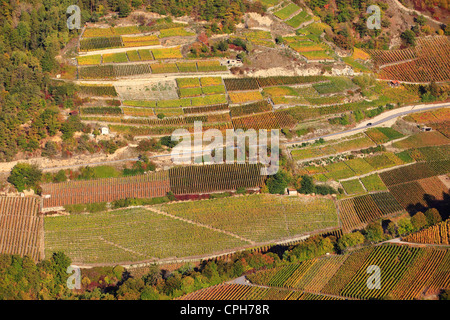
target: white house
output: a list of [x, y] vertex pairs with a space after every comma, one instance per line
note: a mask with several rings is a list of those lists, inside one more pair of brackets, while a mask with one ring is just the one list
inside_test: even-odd
[[108, 127], [102, 127], [101, 130], [101, 134], [104, 135], [109, 135], [110, 133], [110, 132]]

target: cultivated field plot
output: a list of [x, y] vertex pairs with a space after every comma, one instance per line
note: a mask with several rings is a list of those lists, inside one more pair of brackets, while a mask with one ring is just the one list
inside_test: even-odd
[[253, 115], [247, 116], [242, 117], [232, 118], [233, 125], [235, 129], [242, 129], [244, 130], [253, 129], [257, 130], [262, 129], [273, 129], [290, 128], [294, 126], [296, 122], [287, 112], [281, 111], [275, 111], [271, 112], [261, 113]]
[[387, 171], [380, 173], [380, 176], [385, 184], [389, 187], [395, 185], [417, 180], [431, 177], [437, 175], [447, 174], [450, 170], [450, 160], [445, 160], [444, 161], [422, 162], [413, 164], [399, 168]]
[[116, 90], [114, 86], [110, 85], [103, 85], [101, 86], [84, 84], [78, 86], [79, 92], [80, 94], [90, 96], [112, 97], [116, 97], [118, 95]]
[[339, 300], [339, 298], [328, 296], [284, 289], [272, 288], [267, 288], [252, 286], [237, 284], [220, 284], [215, 286], [196, 291], [181, 297], [180, 300]]
[[190, 194], [228, 190], [235, 190], [242, 187], [247, 188], [252, 188], [262, 186], [265, 176], [261, 175], [261, 165], [253, 164], [222, 164], [220, 165], [205, 165], [199, 166], [177, 167], [169, 169], [169, 173], [171, 190], [174, 194]]
[[345, 232], [357, 229], [372, 221], [376, 220], [384, 216], [399, 213], [403, 211], [403, 208], [389, 192], [382, 192], [378, 193], [375, 193], [342, 200], [338, 202], [340, 219], [342, 223], [342, 228]]
[[[332, 257], [323, 257], [299, 263], [258, 272], [247, 277], [255, 284], [267, 286], [282, 287], [288, 289], [294, 288], [318, 294], [328, 294], [359, 299], [382, 299], [389, 298], [401, 300], [408, 300], [417, 299], [425, 295], [436, 294], [442, 289], [448, 289], [450, 285], [448, 270], [450, 263], [450, 253], [449, 249], [423, 248], [412, 248], [408, 246], [392, 245], [383, 245], [379, 246], [364, 248], [342, 256]], [[368, 289], [367, 282], [369, 275], [366, 269], [371, 265], [376, 265], [386, 272], [381, 272], [381, 290]]]
[[435, 36], [433, 37], [423, 37], [417, 39], [415, 48], [401, 53], [396, 51], [384, 53], [381, 56], [378, 51], [373, 54], [376, 60], [382, 63], [394, 63], [391, 65], [387, 65], [380, 69], [379, 78], [384, 79], [411, 82], [450, 81], [450, 41], [447, 36]]
[[137, 34], [142, 32], [138, 26], [127, 26], [125, 27], [121, 27], [99, 28], [86, 28], [83, 34], [83, 38], [89, 38], [107, 36], [122, 35], [133, 34]]
[[427, 244], [439, 244], [450, 245], [450, 220], [448, 219], [445, 221], [443, 221], [435, 225], [419, 231], [402, 238], [403, 241]]
[[368, 192], [379, 191], [387, 190], [387, 189], [380, 177], [377, 174], [373, 174], [368, 176], [363, 177], [360, 179], [363, 184], [365, 188]]
[[353, 180], [341, 181], [341, 183], [344, 189], [347, 194], [354, 194], [363, 193], [366, 191], [365, 190], [359, 179], [351, 179]]
[[389, 141], [401, 138], [403, 135], [395, 130], [391, 128], [378, 127], [376, 128], [371, 128], [365, 132], [375, 143], [379, 144], [383, 144]]
[[408, 119], [408, 121], [413, 121], [417, 123], [424, 124], [434, 124], [450, 120], [450, 108], [441, 108], [443, 109], [438, 109], [430, 111], [423, 112], [417, 113], [413, 113], [404, 118], [406, 119], [404, 120]]
[[249, 196], [178, 203], [162, 205], [160, 210], [178, 216], [233, 233], [256, 242], [261, 242], [296, 236], [304, 233], [338, 226], [338, 222], [335, 205], [332, 199], [304, 197], [284, 197], [272, 195], [259, 194]]
[[407, 138], [403, 140], [393, 143], [393, 146], [400, 149], [404, 149], [417, 148], [429, 146], [436, 146], [448, 144], [450, 143], [450, 139], [447, 138], [443, 135], [437, 131], [431, 131], [429, 132], [421, 132]]
[[105, 202], [109, 202], [120, 199], [131, 198], [148, 198], [165, 196], [170, 189], [169, 175], [167, 171], [163, 171], [156, 173], [127, 177], [112, 178], [81, 181], [71, 181], [60, 183], [51, 183], [42, 185], [43, 204], [44, 208], [76, 204]]
[[230, 107], [231, 117], [236, 117], [266, 112], [268, 111], [272, 111], [272, 107], [270, 103], [269, 103], [265, 100], [254, 103], [253, 103], [237, 106]]
[[340, 255], [338, 256], [328, 256], [318, 259], [314, 259], [303, 262], [275, 268], [255, 273], [248, 276], [248, 279], [254, 284], [268, 286], [290, 288], [290, 289], [303, 290], [310, 292], [320, 292], [337, 271], [343, 264], [350, 255]]
[[275, 44], [269, 31], [253, 30], [249, 30], [244, 33], [244, 35], [245, 39], [251, 43], [251, 44], [274, 48]]
[[212, 253], [241, 246], [247, 243], [231, 236], [144, 209], [129, 209], [117, 211], [93, 214], [86, 214], [52, 217], [45, 217], [45, 246], [47, 254], [58, 251], [62, 251], [71, 258], [74, 263], [93, 264], [105, 264], [116, 265], [120, 263], [133, 262], [200, 255]]
[[300, 7], [293, 3], [289, 3], [288, 5], [280, 10], [275, 12], [274, 15], [275, 16], [280, 19], [283, 20], [287, 19], [288, 18], [300, 10]]
[[44, 258], [43, 253], [43, 217], [39, 214], [40, 210], [40, 198], [36, 197], [0, 197], [0, 253], [5, 254], [14, 254], [22, 256], [27, 255], [37, 262]]

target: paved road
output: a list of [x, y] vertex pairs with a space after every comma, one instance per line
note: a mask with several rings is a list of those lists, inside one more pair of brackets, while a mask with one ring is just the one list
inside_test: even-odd
[[[296, 144], [300, 144], [304, 142], [311, 142], [321, 138], [328, 138], [337, 137], [341, 135], [349, 135], [368, 129], [367, 123], [371, 122], [370, 127], [375, 127], [398, 117], [417, 112], [445, 107], [449, 107], [450, 103], [438, 103], [440, 104], [426, 105], [421, 105], [409, 106], [398, 109], [395, 113], [390, 115], [382, 114], [370, 120], [367, 120], [361, 123], [356, 127], [351, 129], [322, 136], [310, 139], [293, 141], [290, 142], [280, 143], [286, 146], [291, 146]], [[138, 160], [138, 158], [129, 158], [125, 159], [113, 160], [109, 161], [80, 164], [47, 168], [43, 168], [43, 171], [51, 171], [65, 169], [71, 169], [81, 167], [88, 165], [90, 166], [105, 165]], [[149, 159], [162, 158], [172, 156], [171, 153], [150, 156]], [[203, 151], [193, 151], [194, 154], [213, 150], [206, 149]], [[174, 156], [180, 156], [187, 153], [175, 153]]]
[[[358, 132], [363, 131], [369, 127], [375, 127], [380, 125], [391, 120], [405, 115], [417, 112], [422, 111], [441, 108], [450, 106], [450, 103], [440, 103], [442, 104], [425, 105], [409, 106], [401, 108], [396, 113], [387, 116], [382, 114], [378, 116], [373, 119], [364, 121], [356, 127], [351, 129], [318, 137], [313, 138], [304, 140], [299, 140], [285, 143], [286, 146], [298, 144], [305, 142], [310, 142], [322, 138], [324, 139]], [[371, 122], [370, 126], [366, 125]]]

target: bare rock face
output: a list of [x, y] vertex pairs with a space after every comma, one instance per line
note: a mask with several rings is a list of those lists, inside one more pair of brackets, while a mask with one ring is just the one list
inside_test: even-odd
[[270, 17], [266, 16], [261, 16], [260, 14], [254, 13], [247, 13], [244, 18], [246, 27], [249, 28], [264, 27], [268, 28], [272, 25], [273, 21]]

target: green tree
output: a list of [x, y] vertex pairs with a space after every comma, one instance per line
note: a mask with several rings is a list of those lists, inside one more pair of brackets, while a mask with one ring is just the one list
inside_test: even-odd
[[119, 17], [124, 18], [122, 17], [127, 17], [131, 12], [131, 8], [129, 2], [125, 0], [119, 0], [118, 2], [117, 9], [118, 13], [119, 11]]
[[378, 222], [373, 222], [368, 225], [364, 231], [364, 235], [367, 241], [370, 242], [378, 242], [384, 240], [384, 234], [383, 229], [380, 223]]
[[411, 218], [411, 222], [413, 226], [416, 231], [421, 229], [427, 226], [427, 219], [423, 212], [418, 212]]
[[400, 219], [397, 224], [398, 228], [398, 233], [400, 236], [408, 234], [414, 231], [414, 227], [412, 223], [410, 218], [405, 218], [407, 217]]
[[288, 180], [286, 174], [280, 170], [274, 175], [270, 176], [267, 180], [266, 184], [270, 193], [273, 194], [284, 194], [286, 189], [288, 185]]
[[337, 244], [338, 249], [342, 252], [343, 251], [349, 247], [358, 245], [364, 243], [365, 237], [361, 234], [362, 233], [358, 231], [356, 232], [343, 235], [338, 241]]
[[436, 224], [442, 221], [442, 218], [439, 213], [437, 209], [433, 208], [429, 208], [425, 213], [425, 218], [426, 216], [428, 226], [431, 226]]
[[35, 165], [31, 165], [27, 163], [18, 163], [11, 171], [10, 175], [7, 180], [14, 185], [16, 189], [20, 192], [30, 188], [36, 191], [42, 176], [41, 170]]
[[316, 190], [313, 180], [310, 176], [306, 175], [303, 175], [301, 178], [300, 185], [298, 191], [299, 193], [306, 194], [310, 194], [315, 192]]

